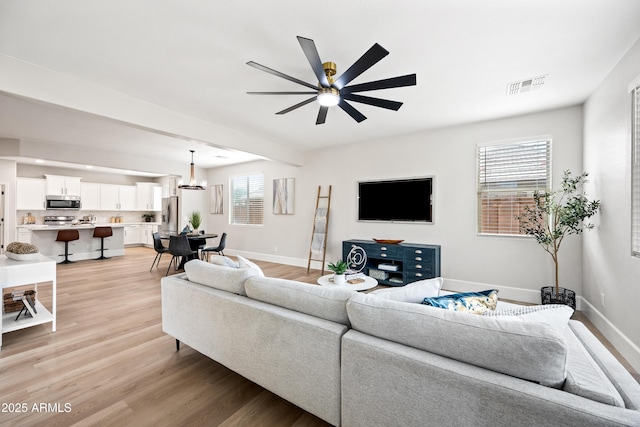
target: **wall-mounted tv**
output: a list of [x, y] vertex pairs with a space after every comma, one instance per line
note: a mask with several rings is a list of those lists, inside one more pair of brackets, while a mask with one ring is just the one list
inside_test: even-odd
[[358, 221], [408, 222], [413, 223], [433, 223], [433, 200], [434, 176], [423, 177], [367, 181], [358, 181]]

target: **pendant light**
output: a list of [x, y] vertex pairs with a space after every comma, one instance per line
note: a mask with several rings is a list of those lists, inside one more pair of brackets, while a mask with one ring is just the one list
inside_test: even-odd
[[190, 175], [190, 180], [188, 185], [182, 184], [179, 185], [178, 188], [186, 190], [206, 190], [206, 181], [202, 181], [200, 185], [197, 184], [195, 178], [195, 167], [193, 158], [194, 150], [190, 150], [191, 154]]

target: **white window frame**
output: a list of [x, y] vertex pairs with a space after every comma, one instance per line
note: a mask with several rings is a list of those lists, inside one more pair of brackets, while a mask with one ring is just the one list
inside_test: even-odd
[[[228, 220], [230, 225], [247, 226], [263, 226], [264, 222], [265, 202], [264, 173], [260, 172], [233, 176], [229, 178], [229, 215]], [[234, 189], [241, 180], [246, 180], [248, 189], [245, 200], [248, 207], [251, 201], [255, 204], [257, 200], [261, 210], [261, 214], [259, 218], [255, 218], [254, 222], [251, 220], [252, 214], [249, 207], [249, 211], [245, 213], [245, 217], [246, 221], [238, 221], [238, 215], [236, 215], [236, 207], [235, 203], [238, 199], [234, 194]], [[261, 186], [261, 194], [259, 191]], [[253, 190], [253, 197], [251, 193]]]
[[[521, 214], [524, 206], [532, 204], [534, 191], [550, 191], [552, 180], [552, 135], [542, 135], [534, 137], [477, 144], [477, 172], [476, 176], [477, 192], [477, 236], [524, 237], [516, 217]], [[526, 179], [528, 175], [536, 179]], [[530, 154], [536, 157], [527, 159]], [[544, 147], [545, 153], [539, 152]], [[502, 209], [507, 213], [501, 215]], [[542, 172], [544, 177], [539, 177]]]
[[632, 95], [632, 127], [631, 174], [631, 254], [635, 257], [640, 257], [640, 75], [629, 85], [629, 91]]

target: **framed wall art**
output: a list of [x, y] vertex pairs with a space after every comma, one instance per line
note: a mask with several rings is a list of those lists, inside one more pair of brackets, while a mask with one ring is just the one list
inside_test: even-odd
[[223, 184], [219, 184], [210, 186], [210, 214], [223, 214], [224, 212], [223, 206], [224, 206], [223, 188]]
[[273, 213], [279, 215], [289, 215], [294, 213], [294, 204], [295, 182], [294, 178], [273, 179]]

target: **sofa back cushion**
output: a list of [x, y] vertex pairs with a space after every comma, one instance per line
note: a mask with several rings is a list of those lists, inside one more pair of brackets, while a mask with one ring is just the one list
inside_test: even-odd
[[566, 376], [567, 345], [563, 336], [548, 324], [491, 317], [441, 309], [425, 305], [391, 301], [374, 295], [356, 294], [347, 302], [347, 311], [352, 328], [361, 332], [498, 372], [558, 388], [562, 386]]
[[254, 276], [245, 281], [246, 293], [248, 297], [271, 304], [349, 326], [349, 320], [345, 304], [356, 291], [351, 290], [327, 287], [283, 279]]
[[247, 278], [262, 273], [254, 268], [237, 268], [226, 266], [213, 264], [199, 260], [193, 260], [186, 263], [184, 269], [189, 281], [201, 284], [207, 286], [241, 295], [246, 295], [244, 283]]

